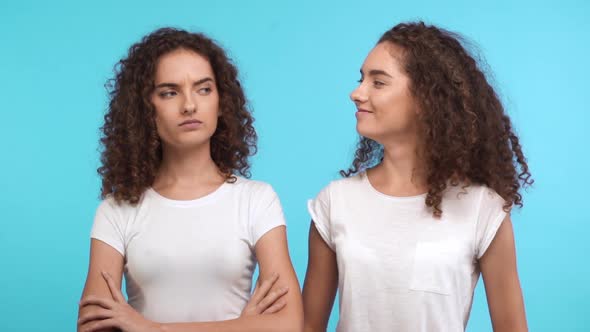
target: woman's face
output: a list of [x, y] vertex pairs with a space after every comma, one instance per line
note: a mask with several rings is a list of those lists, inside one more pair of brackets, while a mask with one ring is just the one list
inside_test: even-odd
[[155, 88], [152, 94], [151, 99], [156, 111], [155, 120], [158, 134], [164, 147], [187, 148], [208, 144], [217, 127], [218, 116], [220, 115], [219, 104], [219, 97], [212, 67], [207, 59], [197, 53], [183, 49], [178, 49], [162, 56], [158, 62], [155, 75]]
[[357, 131], [363, 136], [381, 143], [390, 139], [398, 140], [416, 134], [417, 128], [417, 109], [409, 89], [410, 81], [404, 72], [401, 65], [402, 51], [399, 47], [390, 43], [384, 42], [375, 46], [368, 55], [361, 69], [361, 78], [359, 86], [349, 95], [357, 108]]

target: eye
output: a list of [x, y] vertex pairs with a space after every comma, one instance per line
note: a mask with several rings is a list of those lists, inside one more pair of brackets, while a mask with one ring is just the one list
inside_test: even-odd
[[358, 82], [359, 84], [363, 82], [363, 78], [359, 78], [361, 79], [357, 80], [357, 84]]
[[176, 95], [177, 93], [175, 91], [169, 90], [171, 91], [164, 91], [159, 93], [159, 96], [163, 98], [170, 98]]
[[201, 95], [207, 95], [211, 93], [212, 91], [213, 90], [209, 87], [203, 87], [198, 90], [198, 93]]
[[383, 87], [385, 84], [386, 83], [376, 80], [373, 83], [373, 85], [377, 88]]

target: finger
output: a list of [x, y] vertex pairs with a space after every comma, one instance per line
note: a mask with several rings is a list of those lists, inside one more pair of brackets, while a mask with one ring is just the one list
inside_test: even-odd
[[111, 319], [100, 320], [96, 321], [92, 321], [80, 327], [79, 331], [82, 332], [90, 332], [97, 331], [108, 328], [120, 328], [119, 324], [115, 321], [117, 320], [111, 318]]
[[94, 296], [88, 296], [84, 298], [83, 298], [78, 306], [83, 307], [89, 305], [97, 305], [102, 307], [106, 309], [112, 309], [114, 304], [112, 300], [103, 298], [101, 298]]
[[126, 302], [124, 297], [122, 293], [121, 292], [120, 288], [118, 288], [109, 273], [102, 271], [102, 275], [105, 281], [106, 281], [112, 296], [115, 301], [120, 302]]
[[263, 314], [270, 314], [278, 312], [284, 308], [286, 306], [287, 302], [285, 299], [281, 299], [277, 301], [271, 306], [264, 311]]
[[268, 293], [274, 284], [278, 279], [279, 278], [279, 274], [277, 273], [273, 273], [269, 279], [264, 280], [260, 283], [260, 287], [258, 288], [256, 293], [252, 295], [252, 297], [251, 302], [257, 305]]
[[78, 320], [78, 326], [80, 326], [94, 320], [101, 320], [111, 318], [113, 317], [113, 312], [110, 310], [102, 308], [97, 309], [89, 311], [80, 316]]
[[265, 298], [261, 300], [257, 306], [257, 309], [259, 313], [261, 313], [271, 306], [280, 298], [285, 295], [288, 291], [288, 287], [283, 287], [278, 289], [268, 293], [268, 294]]

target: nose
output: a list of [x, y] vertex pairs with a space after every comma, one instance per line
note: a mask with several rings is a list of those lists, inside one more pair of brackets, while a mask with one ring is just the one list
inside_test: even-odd
[[190, 95], [189, 96], [185, 98], [184, 104], [182, 110], [182, 114], [186, 115], [190, 115], [196, 112], [196, 104]]
[[363, 87], [363, 86], [362, 82], [359, 86], [350, 93], [350, 98], [356, 105], [361, 104], [367, 101], [367, 98], [366, 93]]

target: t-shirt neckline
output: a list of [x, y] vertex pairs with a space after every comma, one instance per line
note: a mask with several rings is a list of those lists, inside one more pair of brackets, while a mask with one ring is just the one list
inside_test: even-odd
[[371, 184], [366, 171], [363, 171], [360, 175], [362, 181], [369, 190], [374, 193], [378, 196], [392, 201], [406, 202], [423, 201], [426, 197], [428, 193], [423, 193], [418, 195], [410, 196], [394, 196], [388, 195], [383, 193], [378, 190]]
[[218, 187], [213, 191], [205, 195], [198, 198], [187, 200], [177, 200], [165, 197], [156, 191], [152, 186], [147, 189], [148, 194], [158, 201], [167, 205], [178, 207], [191, 207], [200, 206], [209, 203], [213, 202], [219, 198], [222, 194], [228, 190], [230, 185], [237, 183], [239, 179], [233, 183], [229, 183], [225, 181]]

